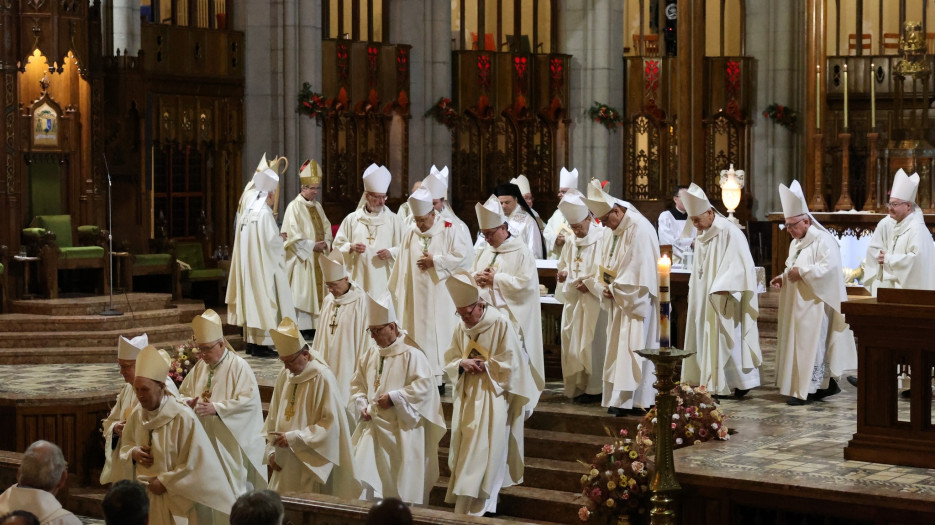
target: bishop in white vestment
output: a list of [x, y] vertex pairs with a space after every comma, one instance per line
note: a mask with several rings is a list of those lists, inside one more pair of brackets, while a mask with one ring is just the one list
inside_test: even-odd
[[919, 174], [908, 175], [901, 169], [895, 174], [888, 204], [889, 215], [878, 223], [867, 251], [864, 274], [864, 284], [875, 298], [878, 288], [899, 288], [929, 290], [935, 289], [935, 245], [926, 225], [921, 210], [915, 202], [919, 183]]
[[682, 197], [690, 219], [698, 231], [689, 286], [685, 349], [697, 352], [683, 361], [682, 381], [692, 385], [705, 385], [714, 395], [729, 395], [733, 389], [734, 397], [742, 397], [751, 389], [760, 385], [759, 367], [762, 361], [757, 325], [758, 311], [757, 285], [753, 260], [745, 235], [736, 225], [715, 212], [702, 189], [693, 183]]
[[428, 189], [432, 195], [434, 208], [441, 214], [442, 219], [451, 223], [451, 227], [460, 238], [459, 242], [471, 245], [471, 234], [466, 224], [455, 214], [447, 200], [449, 172], [448, 167], [444, 166], [440, 171], [434, 164], [430, 169], [430, 173], [422, 182], [422, 186]]
[[[560, 208], [554, 212], [545, 225], [542, 232], [547, 259], [559, 259], [564, 244], [573, 237], [569, 223]], [[567, 193], [580, 193], [577, 188], [578, 184], [578, 172], [576, 168], [569, 172], [564, 166], [560, 171], [558, 196], [561, 201]]]
[[672, 249], [672, 263], [686, 268], [692, 251], [692, 246], [696, 233], [692, 226], [690, 234], [686, 236], [682, 235], [688, 221], [688, 217], [683, 204], [681, 196], [688, 187], [678, 186], [673, 195], [673, 206], [661, 212], [657, 220], [659, 245], [670, 245]]
[[640, 412], [637, 408], [647, 409], [654, 404], [656, 392], [652, 385], [655, 380], [655, 371], [652, 362], [635, 353], [641, 349], [659, 348], [659, 284], [656, 264], [660, 253], [655, 230], [646, 218], [629, 203], [615, 199], [603, 192], [597, 181], [592, 181], [586, 202], [589, 209], [605, 226], [601, 247], [599, 276], [587, 279], [582, 283], [589, 289], [599, 291], [602, 297], [601, 306], [608, 311], [607, 332], [607, 347], [603, 371], [602, 405], [609, 408], [608, 412], [619, 416], [631, 412]]
[[297, 317], [297, 322], [301, 330], [311, 330], [316, 328], [324, 293], [324, 287], [319, 266], [317, 262], [320, 254], [329, 250], [333, 239], [331, 225], [321, 205], [316, 199], [321, 186], [321, 168], [315, 160], [304, 163], [300, 172], [301, 192], [285, 209], [281, 232], [286, 234], [285, 246], [285, 268], [288, 276]]
[[359, 498], [360, 486], [356, 478], [346, 407], [342, 405], [336, 393], [336, 379], [319, 355], [309, 349], [293, 321], [286, 318], [272, 334], [283, 367], [278, 374], [270, 403], [268, 415], [261, 431], [267, 440], [264, 462], [271, 467], [270, 489], [282, 494], [288, 492], [308, 492], [328, 494], [349, 499]]
[[[100, 483], [103, 485], [125, 479], [133, 480], [133, 466], [131, 462], [120, 461], [121, 436], [129, 416], [133, 409], [139, 404], [134, 392], [133, 385], [136, 361], [139, 352], [148, 345], [148, 337], [145, 333], [129, 340], [122, 336], [118, 338], [117, 356], [121, 374], [125, 381], [117, 395], [116, 401], [108, 416], [102, 423], [102, 430], [105, 440], [105, 463], [100, 476]], [[174, 395], [178, 396], [178, 390], [172, 380], [167, 377], [166, 382], [166, 389]]]
[[779, 189], [786, 229], [793, 238], [784, 272], [771, 280], [771, 286], [781, 288], [778, 319], [777, 378], [780, 394], [788, 396], [788, 405], [801, 405], [810, 400], [820, 399], [841, 392], [835, 381], [842, 376], [843, 370], [857, 368], [857, 357], [854, 337], [841, 312], [841, 303], [848, 300], [843, 279], [840, 249], [834, 236], [817, 223], [809, 213], [804, 195], [797, 180], [790, 187], [780, 184]]
[[470, 268], [472, 248], [454, 228], [454, 224], [444, 219], [435, 211], [431, 192], [426, 188], [419, 188], [408, 200], [413, 216], [413, 221], [403, 238], [398, 256], [389, 280], [389, 289], [400, 317], [400, 325], [424, 352], [437, 383], [441, 385], [444, 366], [443, 355], [450, 341], [456, 322], [454, 315], [454, 306], [444, 284], [445, 280], [456, 270]]
[[334, 249], [342, 252], [351, 280], [361, 285], [366, 292], [380, 295], [386, 293], [389, 276], [398, 252], [403, 233], [403, 226], [397, 215], [385, 207], [386, 196], [391, 180], [389, 169], [372, 164], [363, 174], [364, 194], [365, 201], [364, 205], [348, 215], [342, 222], [334, 241]]
[[[535, 259], [544, 258], [542, 235], [540, 229], [531, 209], [525, 203], [516, 184], [509, 183], [496, 186], [494, 194], [500, 203], [502, 212], [505, 216], [509, 231], [512, 236], [521, 240]], [[480, 232], [474, 246], [475, 254], [486, 249], [488, 242]]]
[[423, 352], [408, 341], [406, 331], [401, 331], [389, 295], [377, 301], [368, 295], [369, 333], [374, 342], [359, 363], [351, 383], [351, 406], [358, 424], [352, 438], [355, 454], [358, 477], [364, 489], [363, 499], [372, 501], [393, 497], [411, 504], [428, 504], [430, 492], [439, 475], [438, 460], [438, 444], [447, 429], [432, 366]]
[[[510, 234], [499, 200], [492, 196], [482, 206], [479, 202], [475, 206], [480, 233], [485, 239], [485, 246], [475, 259], [472, 269], [475, 282], [485, 303], [498, 309], [514, 323], [530, 363], [534, 380], [540, 391], [544, 388], [544, 365], [540, 300], [538, 274], [534, 257], [524, 242]], [[533, 408], [538, 401], [537, 395], [529, 408]]]
[[[280, 231], [272, 212], [271, 206], [279, 180], [278, 174], [268, 169], [254, 175], [254, 181], [257, 192], [255, 199], [249, 203], [242, 217], [236, 234], [226, 297], [229, 324], [243, 327], [247, 344], [262, 347], [272, 344], [268, 332], [277, 326], [283, 317], [295, 317], [292, 295], [285, 269], [285, 250]], [[265, 351], [261, 348], [255, 351], [261, 356]]]
[[455, 273], [446, 283], [461, 319], [456, 329], [446, 356], [446, 372], [454, 385], [449, 458], [450, 478], [445, 500], [455, 504], [455, 514], [481, 515], [495, 512], [500, 489], [522, 483], [524, 470], [524, 407], [539, 395], [539, 389], [532, 377], [527, 358], [522, 352], [519, 339], [511, 321], [497, 309], [486, 306], [468, 273]]
[[213, 446], [194, 412], [183, 402], [166, 392], [165, 386], [169, 365], [153, 346], [149, 346], [142, 350], [137, 360], [134, 388], [140, 404], [132, 412], [125, 427], [120, 452], [122, 460], [135, 463], [135, 478], [147, 485], [150, 504], [149, 525], [172, 525], [180, 523], [191, 525], [219, 525], [228, 523], [230, 511], [235, 500], [235, 495]]
[[601, 308], [601, 291], [595, 286], [589, 289], [585, 282], [593, 282], [601, 262], [604, 227], [594, 222], [585, 203], [577, 193], [566, 193], [558, 207], [560, 213], [571, 222], [570, 230], [574, 234], [563, 245], [557, 265], [557, 278], [556, 299], [564, 304], [561, 323], [561, 359], [565, 396], [583, 402], [600, 401], [603, 385], [602, 380], [606, 346], [607, 312]]
[[224, 339], [220, 317], [212, 310], [208, 310], [192, 320], [195, 341], [200, 351], [200, 359], [191, 369], [179, 388], [181, 399], [195, 411], [215, 449], [235, 494], [242, 494], [250, 490], [264, 490], [267, 484], [267, 470], [263, 465], [263, 438], [260, 430], [263, 424], [262, 409], [258, 386], [253, 370], [245, 360], [236, 353]]
[[349, 279], [338, 252], [333, 252], [328, 256], [320, 257], [319, 262], [328, 293], [323, 302], [321, 313], [322, 324], [311, 344], [312, 351], [322, 358], [337, 379], [336, 394], [342, 407], [347, 407], [350, 394], [350, 383], [358, 362], [369, 348], [370, 342], [366, 332], [367, 322], [367, 307], [366, 294], [359, 285]]

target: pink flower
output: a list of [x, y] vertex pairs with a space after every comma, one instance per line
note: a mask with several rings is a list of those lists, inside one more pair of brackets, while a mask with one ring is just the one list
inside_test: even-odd
[[601, 492], [600, 488], [593, 488], [590, 494], [591, 499], [595, 501], [595, 502], [599, 502], [601, 497]]
[[602, 451], [606, 454], [611, 454], [613, 451], [613, 446], [609, 444], [605, 444], [602, 449]]
[[621, 429], [620, 434], [622, 436], [626, 436], [628, 435], [628, 431], [626, 428], [622, 428], [624, 429]]
[[676, 429], [677, 425], [675, 422], [672, 422], [671, 424], [671, 428], [674, 429]]
[[631, 465], [631, 467], [633, 471], [638, 473], [642, 471], [645, 467], [643, 463], [638, 461], [634, 461]]
[[725, 440], [729, 439], [729, 435], [728, 431], [725, 427], [721, 427], [718, 431], [718, 435], [717, 433], [719, 439]]
[[587, 508], [588, 507], [581, 507], [578, 512], [578, 518], [583, 522], [588, 521], [589, 517], [590, 517], [591, 513]]

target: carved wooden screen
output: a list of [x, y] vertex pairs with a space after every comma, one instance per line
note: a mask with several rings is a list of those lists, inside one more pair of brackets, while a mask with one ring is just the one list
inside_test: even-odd
[[720, 201], [721, 190], [719, 184], [720, 171], [728, 168], [731, 163], [738, 169], [746, 165], [744, 151], [745, 122], [737, 120], [722, 110], [705, 121], [705, 153], [704, 190], [712, 201]]
[[627, 169], [626, 187], [624, 193], [627, 199], [639, 201], [657, 199], [664, 195], [666, 189], [662, 187], [661, 167], [666, 151], [663, 144], [659, 123], [647, 114], [636, 114], [627, 124], [625, 150]]

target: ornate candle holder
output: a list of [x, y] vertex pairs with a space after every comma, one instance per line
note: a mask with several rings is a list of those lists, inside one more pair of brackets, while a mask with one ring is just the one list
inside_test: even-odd
[[678, 383], [673, 377], [675, 368], [685, 358], [696, 352], [667, 347], [656, 349], [648, 349], [637, 351], [637, 354], [652, 361], [655, 366], [656, 380], [653, 385], [657, 392], [656, 397], [657, 420], [663, 424], [656, 425], [655, 455], [656, 471], [651, 483], [653, 494], [650, 500], [652, 504], [650, 515], [652, 525], [676, 525], [675, 497], [682, 489], [676, 478], [673, 453], [673, 438], [671, 425], [663, 423], [670, 421], [675, 410], [676, 397], [671, 391]]

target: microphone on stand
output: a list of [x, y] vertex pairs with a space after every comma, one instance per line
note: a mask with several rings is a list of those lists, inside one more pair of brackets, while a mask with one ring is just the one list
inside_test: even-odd
[[112, 182], [108, 164], [106, 160], [106, 154], [102, 153], [107, 177], [108, 209], [108, 230], [109, 252], [109, 279], [110, 283], [109, 290], [110, 297], [109, 302], [109, 307], [99, 314], [103, 316], [120, 316], [124, 313], [115, 309], [113, 303], [113, 245], [112, 222]]

